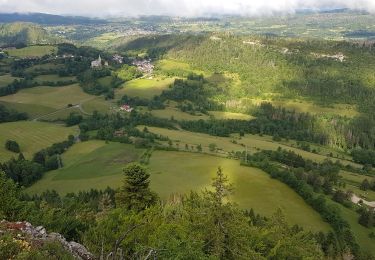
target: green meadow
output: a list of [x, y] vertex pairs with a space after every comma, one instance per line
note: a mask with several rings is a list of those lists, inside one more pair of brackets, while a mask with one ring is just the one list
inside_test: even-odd
[[6, 140], [14, 140], [18, 142], [20, 146], [22, 152], [27, 159], [31, 159], [34, 153], [53, 144], [53, 143], [60, 142], [66, 140], [69, 135], [74, 135], [78, 133], [78, 127], [70, 127], [70, 128], [59, 125], [49, 123], [26, 121], [17, 121], [19, 122], [4, 123], [0, 124], [0, 161], [5, 161], [9, 159], [13, 156], [17, 156], [17, 154], [10, 152], [5, 149], [5, 144]]
[[[226, 152], [237, 151], [244, 151], [246, 146], [249, 152], [256, 152], [259, 150], [276, 150], [280, 147], [286, 150], [291, 150], [305, 158], [310, 159], [317, 162], [321, 162], [327, 159], [331, 159], [330, 157], [323, 155], [305, 151], [285, 144], [274, 141], [269, 137], [265, 136], [259, 137], [261, 136], [247, 134], [243, 137], [241, 139], [235, 136], [231, 137], [221, 137], [211, 136], [207, 134], [197, 133], [181, 130], [173, 130], [155, 127], [148, 127], [149, 131], [163, 136], [167, 136], [172, 140], [178, 144], [181, 149], [184, 149], [185, 145], [186, 144], [195, 146], [201, 144], [204, 152], [209, 152], [209, 145], [212, 143], [216, 144], [218, 148]], [[359, 167], [359, 165], [350, 161], [342, 159], [337, 159], [345, 165], [350, 164], [356, 167]], [[144, 129], [141, 125], [139, 128]], [[333, 160], [337, 160], [334, 157]]]
[[73, 76], [61, 77], [59, 75], [55, 74], [49, 74], [45, 75], [40, 75], [34, 78], [34, 81], [39, 83], [48, 82], [59, 82], [59, 81], [63, 82], [68, 81], [75, 80], [77, 79]]
[[249, 120], [253, 118], [252, 116], [240, 113], [236, 113], [219, 111], [209, 111], [208, 114], [209, 115], [196, 113], [197, 114], [191, 114], [186, 112], [182, 112], [180, 109], [173, 107], [167, 107], [164, 109], [154, 110], [150, 111], [152, 115], [156, 117], [170, 119], [172, 118], [176, 120], [188, 120], [186, 121], [195, 120], [200, 120], [198, 119], [206, 120], [212, 117], [216, 119], [230, 119], [245, 120]]
[[350, 225], [357, 242], [358, 242], [363, 250], [369, 252], [373, 254], [375, 254], [374, 240], [368, 237], [371, 232], [375, 232], [375, 228], [370, 229], [363, 226], [358, 223], [358, 219], [359, 215], [354, 211], [351, 209], [347, 208], [342, 205], [331, 200], [330, 203], [332, 203], [336, 205], [339, 209], [340, 210], [343, 217]]
[[371, 182], [375, 181], [375, 177], [373, 176], [368, 176], [354, 173], [345, 171], [341, 171], [339, 175], [343, 178], [342, 179], [346, 185], [345, 190], [349, 190], [353, 192], [358, 196], [368, 201], [375, 201], [375, 191], [371, 190], [370, 189], [365, 191], [361, 189], [360, 188], [362, 182], [366, 179], [371, 183]]
[[[184, 194], [192, 190], [199, 191], [209, 187], [218, 166], [221, 166], [236, 189], [231, 199], [245, 209], [254, 208], [259, 214], [270, 215], [280, 208], [284, 211], [289, 222], [298, 224], [310, 230], [330, 230], [328, 226], [313, 209], [308, 206], [297, 194], [285, 185], [271, 178], [259, 169], [240, 166], [238, 161], [208, 155], [178, 152], [153, 151], [148, 167], [151, 174], [151, 189], [157, 192], [162, 199], [167, 199], [174, 194]], [[54, 189], [63, 194], [94, 188], [104, 189], [108, 186], [115, 188], [121, 186], [123, 177], [121, 173], [124, 166], [129, 162], [138, 160], [143, 151], [126, 144], [114, 143], [107, 144], [103, 141], [88, 141], [75, 145], [62, 155], [64, 167], [58, 170], [46, 173], [42, 179], [28, 189], [28, 193], [39, 193], [48, 189]]]
[[9, 74], [4, 74], [6, 75], [1, 75], [0, 78], [0, 88], [3, 87], [4, 87], [11, 83], [15, 80], [19, 78], [15, 77], [14, 77]]
[[40, 57], [53, 54], [57, 52], [57, 47], [48, 45], [41, 45], [39, 46], [29, 46], [24, 48], [18, 49], [13, 49], [7, 50], [8, 54], [12, 56], [20, 58], [35, 57]]
[[210, 118], [208, 116], [203, 114], [197, 115], [193, 115], [182, 111], [176, 108], [172, 107], [166, 107], [165, 109], [155, 110], [150, 111], [153, 116], [161, 118], [170, 119], [172, 118], [176, 120], [197, 120], [201, 119], [205, 120]]
[[95, 111], [97, 111], [103, 113], [110, 111], [111, 107], [114, 107], [118, 105], [112, 103], [109, 101], [105, 100], [105, 98], [103, 97], [97, 97], [83, 102], [81, 106], [84, 112], [90, 114], [91, 114]]
[[135, 79], [127, 82], [120, 88], [116, 90], [116, 97], [120, 98], [125, 94], [132, 97], [138, 97], [150, 99], [157, 95], [161, 95], [162, 91], [168, 88], [170, 84], [172, 84], [175, 78], [163, 78], [157, 77], [150, 79]]
[[36, 72], [44, 71], [48, 71], [52, 69], [60, 69], [64, 67], [64, 64], [60, 64], [51, 62], [47, 62], [49, 63], [37, 64], [32, 66], [26, 69], [25, 71], [29, 73]]
[[[45, 86], [23, 89], [16, 93], [11, 95], [0, 97], [0, 102], [4, 102], [3, 104], [7, 105], [7, 104], [16, 109], [20, 111], [26, 112], [33, 118], [49, 114], [61, 109], [67, 108], [69, 104], [75, 105], [94, 98], [96, 97], [91, 95], [84, 93], [81, 88], [76, 84], [67, 86], [61, 87], [51, 87]], [[21, 109], [17, 109], [18, 107]]]
[[205, 76], [208, 76], [212, 74], [201, 70], [192, 68], [189, 64], [178, 60], [168, 59], [164, 59], [159, 61], [156, 64], [156, 72], [164, 75], [171, 76], [187, 76], [189, 73], [202, 74]]

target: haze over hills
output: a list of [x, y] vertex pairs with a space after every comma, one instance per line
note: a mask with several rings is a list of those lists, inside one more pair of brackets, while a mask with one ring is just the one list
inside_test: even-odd
[[0, 13], [0, 23], [26, 22], [34, 23], [38, 24], [47, 25], [66, 25], [83, 24], [87, 24], [106, 23], [107, 21], [100, 19], [94, 19], [85, 17], [71, 16], [65, 16], [48, 14], [40, 13]]

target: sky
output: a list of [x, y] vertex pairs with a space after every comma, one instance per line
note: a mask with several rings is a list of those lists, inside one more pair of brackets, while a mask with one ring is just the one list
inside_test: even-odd
[[0, 0], [0, 13], [18, 12], [23, 13], [28, 13], [35, 12], [66, 15], [77, 15], [95, 17], [120, 16], [157, 15], [184, 16], [190, 17], [199, 16], [208, 16], [213, 14], [218, 15], [222, 14], [229, 15], [257, 16], [279, 14], [291, 14], [300, 9], [344, 8], [368, 11], [375, 14], [375, 0]]

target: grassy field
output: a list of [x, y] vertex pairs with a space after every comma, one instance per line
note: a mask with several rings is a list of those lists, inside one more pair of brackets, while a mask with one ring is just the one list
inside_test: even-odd
[[365, 252], [369, 252], [375, 255], [375, 251], [374, 240], [370, 238], [368, 236], [371, 232], [375, 232], [375, 228], [369, 229], [363, 226], [358, 223], [358, 219], [359, 215], [355, 212], [352, 210], [347, 208], [342, 205], [331, 200], [330, 203], [332, 203], [336, 205], [340, 210], [343, 217], [350, 225], [357, 242]]
[[8, 108], [16, 110], [20, 112], [24, 112], [28, 114], [30, 118], [35, 118], [45, 114], [51, 113], [55, 111], [55, 109], [51, 107], [36, 104], [32, 104], [20, 103], [10, 102], [0, 101], [0, 103]]
[[[151, 189], [155, 190], [164, 200], [174, 193], [185, 193], [191, 190], [199, 191], [209, 186], [218, 166], [222, 166], [225, 173], [235, 185], [236, 189], [232, 199], [243, 208], [253, 208], [258, 212], [265, 215], [271, 215], [279, 207], [284, 211], [290, 223], [296, 223], [314, 231], [321, 230], [328, 230], [329, 226], [321, 220], [320, 216], [308, 206], [304, 202], [298, 195], [285, 185], [271, 178], [263, 172], [257, 169], [240, 166], [238, 161], [231, 160], [207, 155], [189, 153], [154, 151], [148, 166], [151, 174]], [[31, 193], [37, 193], [47, 189], [56, 189], [59, 193], [75, 192], [92, 188], [120, 187], [123, 178], [122, 169], [128, 162], [137, 160], [143, 151], [126, 144], [112, 143], [107, 144], [103, 141], [89, 141], [75, 145], [62, 156], [64, 165], [62, 169], [47, 173], [41, 180], [27, 190]]]
[[0, 161], [4, 161], [17, 154], [5, 150], [4, 145], [7, 139], [14, 140], [18, 142], [20, 146], [22, 152], [26, 158], [31, 159], [33, 154], [38, 151], [51, 145], [56, 142], [59, 142], [67, 139], [68, 135], [77, 133], [78, 129], [75, 127], [68, 128], [63, 126], [49, 123], [25, 121], [18, 121], [20, 122], [4, 123], [0, 124]]
[[137, 79], [126, 82], [122, 87], [116, 90], [116, 98], [120, 98], [124, 95], [133, 96], [150, 99], [154, 97], [153, 96], [161, 94], [163, 90], [167, 89], [169, 85], [173, 83], [174, 78], [165, 78], [165, 79], [157, 77], [152, 79]]
[[156, 117], [170, 119], [173, 117], [176, 120], [197, 120], [201, 119], [205, 120], [209, 118], [208, 116], [203, 114], [199, 115], [192, 115], [188, 113], [182, 111], [176, 108], [168, 107], [167, 108], [160, 110], [152, 110], [151, 113], [153, 115]]
[[218, 166], [222, 167], [224, 172], [229, 178], [230, 182], [234, 184], [235, 190], [232, 200], [239, 204], [240, 208], [253, 208], [260, 214], [268, 216], [275, 212], [277, 208], [281, 208], [286, 215], [289, 223], [296, 223], [311, 230], [328, 230], [328, 225], [323, 223], [319, 215], [311, 208], [293, 191], [285, 185], [271, 178], [259, 169], [240, 166], [238, 161], [206, 155], [178, 152], [173, 152], [155, 151], [151, 158], [149, 167], [151, 171], [151, 188], [159, 193], [162, 198], [167, 198], [174, 193], [186, 193], [192, 190], [198, 191], [204, 189], [210, 185], [215, 174]]
[[71, 113], [76, 113], [81, 115], [84, 116], [84, 115], [79, 108], [75, 107], [68, 107], [70, 108], [65, 108], [60, 110], [54, 111], [51, 113], [42, 115], [37, 118], [38, 120], [39, 121], [56, 122], [56, 121], [61, 122], [65, 120], [70, 114]]
[[70, 192], [76, 192], [80, 190], [86, 190], [92, 188], [104, 189], [109, 186], [118, 188], [121, 184], [123, 167], [130, 161], [136, 161], [143, 152], [143, 150], [134, 148], [134, 146], [117, 143], [111, 143], [107, 144], [103, 141], [89, 141], [76, 144], [67, 151], [62, 156], [64, 167], [60, 169], [48, 173], [38, 182], [28, 189], [30, 193], [37, 193], [49, 189], [54, 189], [63, 194]]
[[18, 49], [14, 49], [8, 50], [9, 55], [12, 56], [21, 58], [32, 57], [41, 57], [45, 55], [48, 55], [56, 53], [57, 49], [55, 46], [44, 45], [42, 46], [29, 46], [24, 48]]
[[51, 69], [59, 69], [64, 67], [64, 65], [62, 64], [58, 64], [54, 63], [50, 62], [52, 63], [37, 64], [30, 67], [25, 70], [26, 72], [30, 73], [40, 71], [47, 71]]
[[111, 102], [104, 99], [104, 97], [96, 97], [98, 98], [91, 99], [86, 101], [82, 103], [82, 109], [87, 113], [91, 114], [95, 111], [102, 112], [100, 113], [105, 113], [109, 111], [111, 108], [112, 107], [117, 105], [112, 103]]
[[[227, 152], [236, 151], [245, 151], [245, 144], [250, 152], [256, 152], [259, 150], [277, 150], [279, 146], [284, 149], [293, 151], [307, 159], [310, 159], [317, 162], [321, 162], [330, 157], [313, 153], [272, 141], [270, 137], [265, 136], [261, 137], [257, 135], [246, 135], [240, 139], [232, 137], [218, 137], [207, 135], [208, 134], [197, 133], [181, 130], [172, 130], [154, 127], [148, 127], [149, 131], [160, 135], [167, 136], [172, 140], [181, 144], [179, 146], [182, 150], [186, 144], [195, 146], [201, 144], [203, 148], [203, 152], [209, 152], [208, 146], [212, 143], [216, 143], [217, 147]], [[349, 164], [358, 167], [360, 166], [347, 160], [340, 160], [344, 165]], [[238, 143], [232, 143], [233, 139]], [[142, 125], [139, 129], [143, 129]]]
[[321, 106], [312, 102], [303, 100], [279, 100], [257, 99], [247, 99], [247, 101], [253, 104], [259, 105], [263, 102], [271, 102], [274, 106], [278, 106], [283, 107], [289, 110], [295, 110], [296, 112], [303, 113], [309, 112], [309, 113], [318, 115], [323, 114], [332, 114], [344, 116], [349, 117], [353, 117], [359, 114], [355, 106], [346, 104], [335, 104], [330, 107], [325, 106]]
[[250, 115], [239, 113], [226, 112], [218, 111], [209, 111], [209, 114], [213, 116], [214, 118], [219, 119], [228, 119], [245, 120], [250, 120], [254, 118]]
[[17, 77], [13, 77], [9, 74], [5, 74], [5, 75], [0, 76], [0, 88], [3, 87], [4, 87], [11, 83], [16, 79], [18, 79]]
[[341, 171], [340, 174], [343, 180], [346, 184], [345, 190], [349, 190], [353, 191], [356, 195], [368, 201], [375, 201], [375, 191], [370, 190], [364, 191], [360, 189], [360, 184], [361, 186], [362, 181], [366, 179], [371, 183], [375, 181], [375, 177], [367, 176], [354, 173], [345, 171]]
[[[89, 95], [82, 91], [78, 84], [71, 85], [62, 87], [49, 87], [45, 86], [26, 89], [24, 89], [12, 95], [0, 97], [0, 102], [7, 102], [3, 104], [7, 104], [12, 103], [14, 108], [17, 108], [17, 106], [25, 108], [28, 106], [29, 110], [24, 111], [30, 114], [32, 118], [37, 115], [38, 116], [48, 114], [52, 112], [60, 109], [65, 108], [70, 104], [78, 104], [85, 101], [95, 98], [95, 96]], [[43, 112], [43, 107], [45, 109]]]
[[169, 59], [164, 59], [159, 61], [158, 61], [156, 65], [156, 69], [157, 73], [159, 73], [170, 76], [179, 75], [177, 76], [185, 75], [183, 76], [190, 74], [188, 73], [202, 74], [206, 77], [207, 77], [212, 74], [201, 70], [190, 68], [192, 67], [188, 64], [180, 61]]
[[77, 79], [73, 76], [61, 77], [59, 75], [55, 74], [49, 74], [45, 75], [41, 75], [34, 78], [34, 81], [39, 83], [48, 82], [54, 82], [63, 81], [61, 82], [75, 80]]
[[108, 76], [104, 77], [98, 79], [99, 84], [104, 85], [102, 86], [110, 87], [111, 85], [112, 78], [111, 76]]

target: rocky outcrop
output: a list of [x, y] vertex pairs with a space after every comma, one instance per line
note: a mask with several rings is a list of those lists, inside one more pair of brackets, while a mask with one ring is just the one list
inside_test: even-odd
[[80, 244], [73, 241], [69, 242], [59, 233], [48, 233], [44, 227], [40, 226], [34, 227], [28, 222], [9, 222], [4, 220], [0, 222], [0, 233], [5, 232], [14, 232], [21, 233], [30, 240], [33, 240], [34, 242], [43, 243], [51, 241], [52, 242], [57, 242], [61, 244], [63, 248], [69, 252], [77, 259], [90, 260], [95, 258], [84, 246]]

